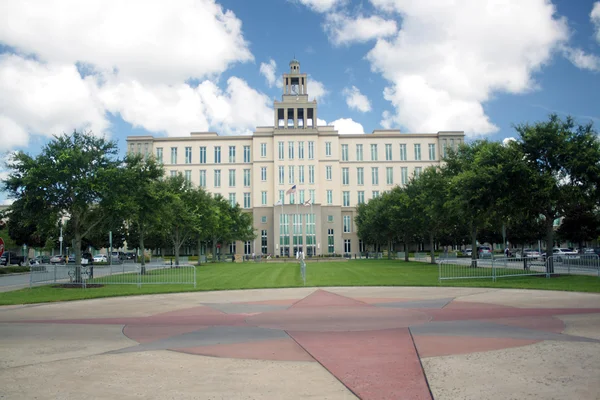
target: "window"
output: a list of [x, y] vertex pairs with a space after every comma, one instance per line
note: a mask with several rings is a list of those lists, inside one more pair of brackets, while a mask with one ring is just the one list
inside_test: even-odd
[[288, 158], [291, 160], [295, 159], [294, 158], [294, 143], [293, 141], [289, 141], [288, 144]]
[[191, 183], [191, 172], [193, 171], [189, 170], [185, 170], [184, 173], [185, 180], [187, 183]]
[[202, 146], [203, 147], [199, 147], [199, 163], [205, 164], [207, 162], [206, 153], [206, 147]]
[[364, 185], [364, 168], [362, 167], [358, 167], [357, 170], [357, 184], [360, 185]]
[[418, 178], [420, 175], [422, 171], [422, 168], [420, 167], [415, 167], [414, 174], [415, 178]]
[[261, 181], [266, 182], [267, 180], [267, 167], [261, 167]]
[[349, 207], [350, 205], [350, 192], [348, 191], [344, 191], [343, 194], [343, 206], [345, 207]]
[[393, 183], [393, 167], [386, 167], [386, 182], [388, 185], [392, 185]]
[[278, 169], [279, 174], [279, 178], [278, 181], [280, 185], [284, 184], [285, 173], [284, 170], [284, 166], [279, 166]]
[[206, 188], [206, 170], [200, 170], [199, 186], [203, 188]]
[[356, 161], [363, 161], [363, 145], [361, 144], [357, 144], [356, 147]]
[[267, 143], [261, 143], [260, 149], [261, 154], [260, 154], [263, 158], [267, 156]]
[[229, 163], [235, 163], [236, 161], [236, 147], [234, 146], [229, 146]]
[[326, 142], [325, 145], [325, 155], [329, 157], [331, 156], [331, 142]]
[[417, 161], [421, 160], [421, 148], [420, 144], [414, 144], [414, 152], [415, 160], [417, 160]]
[[236, 254], [236, 244], [237, 243], [233, 242], [229, 244], [229, 253], [232, 254]]
[[253, 254], [252, 253], [252, 248], [251, 241], [248, 241], [244, 242], [244, 254], [247, 255]]
[[261, 254], [266, 255], [268, 254], [268, 239], [267, 230], [261, 230]]
[[290, 196], [290, 204], [295, 204], [295, 193], [291, 193]]
[[284, 204], [285, 200], [285, 191], [283, 190], [279, 190], [279, 202], [280, 200], [281, 204]]
[[261, 205], [267, 205], [267, 191], [262, 191], [261, 194]]
[[348, 215], [344, 215], [343, 218], [343, 232], [346, 233], [350, 233], [351, 231], [351, 217]]
[[402, 161], [406, 161], [407, 159], [407, 155], [406, 144], [400, 144], [400, 160]]
[[377, 185], [379, 184], [378, 167], [372, 167], [372, 185]]
[[298, 166], [298, 170], [299, 182], [300, 184], [304, 184], [304, 167], [305, 166], [302, 165]]
[[342, 161], [348, 161], [348, 145], [346, 144], [342, 144]]
[[249, 169], [244, 169], [243, 171], [244, 187], [250, 187], [251, 183], [251, 173], [250, 175], [251, 170]]
[[371, 147], [371, 160], [373, 161], [377, 161], [378, 159], [378, 153], [377, 144], [371, 144], [370, 149]]
[[191, 164], [192, 162], [192, 148], [190, 147], [185, 147], [185, 164]]
[[344, 239], [344, 253], [351, 253], [351, 240], [349, 239]]
[[327, 190], [326, 194], [327, 196], [327, 204], [331, 205], [332, 203], [333, 205], [332, 190]]
[[428, 145], [429, 151], [429, 160], [433, 161], [434, 160], [436, 159], [435, 152], [435, 144], [430, 144]]
[[379, 197], [379, 191], [373, 191], [372, 194], [372, 198], [374, 199]]
[[442, 146], [442, 154], [444, 158], [447, 157], [447, 139], [443, 139]]
[[311, 165], [309, 167], [309, 184], [314, 184], [314, 167], [315, 166]]
[[243, 194], [244, 200], [244, 208], [251, 208], [251, 193], [245, 193]]
[[332, 167], [330, 166], [326, 166], [326, 180], [332, 180]]
[[349, 185], [349, 168], [342, 168], [342, 184], [345, 185]]
[[294, 166], [289, 166], [288, 169], [288, 174], [289, 184], [293, 184], [295, 183], [294, 176]]
[[309, 141], [308, 144], [308, 159], [314, 159], [314, 143], [313, 141]]
[[144, 155], [147, 159], [149, 151], [148, 150], [148, 143], [144, 143]]
[[170, 176], [172, 177], [176, 177], [177, 175], [177, 171], [173, 170], [170, 171]]
[[304, 159], [304, 142], [302, 141], [301, 140], [298, 144], [298, 159]]
[[171, 164], [177, 164], [177, 148], [175, 147], [171, 147]]
[[302, 189], [300, 190], [299, 191], [299, 204], [303, 204], [305, 201], [305, 191], [306, 190]]
[[221, 147], [219, 146], [215, 146], [214, 149], [214, 163], [219, 164], [217, 163], [221, 163]]
[[137, 143], [137, 154], [141, 154], [141, 143]]
[[214, 170], [214, 187], [217, 188], [221, 186], [221, 171], [219, 170]]
[[233, 169], [230, 169], [229, 172], [229, 187], [235, 187], [236, 183], [236, 179], [235, 172], [237, 172]]
[[408, 183], [408, 168], [406, 167], [401, 167], [401, 182], [403, 185], [407, 185]]
[[135, 153], [135, 145], [134, 143], [130, 143], [129, 145], [130, 149], [129, 147], [129, 153], [133, 153], [131, 154]]
[[316, 198], [315, 191], [314, 189], [310, 189], [309, 192], [310, 196], [309, 201], [310, 199], [311, 204], [314, 204], [315, 198]]
[[386, 161], [391, 161], [392, 159], [392, 144], [385, 144], [385, 147]]
[[358, 204], [363, 204], [364, 202], [364, 191], [358, 191]]
[[332, 229], [328, 229], [328, 253], [333, 254], [334, 252], [334, 230]]
[[159, 163], [163, 163], [163, 148], [157, 148], [156, 151], [156, 156], [157, 160]]
[[250, 163], [251, 161], [251, 157], [250, 146], [245, 146], [243, 147], [244, 155], [244, 163]]
[[267, 223], [267, 216], [262, 216], [261, 219], [261, 223]]
[[236, 194], [234, 193], [229, 193], [229, 199], [230, 205], [231, 207], [235, 207], [237, 203], [236, 200]]
[[333, 223], [334, 221], [334, 216], [332, 215], [328, 215], [327, 218], [328, 223]]
[[450, 146], [454, 151], [454, 139], [450, 139]]
[[278, 152], [279, 160], [283, 160], [284, 158], [284, 143], [285, 142], [282, 141], [278, 142]]

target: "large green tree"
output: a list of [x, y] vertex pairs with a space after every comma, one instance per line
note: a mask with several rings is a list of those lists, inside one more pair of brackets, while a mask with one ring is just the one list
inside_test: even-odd
[[81, 240], [98, 225], [107, 215], [101, 211], [107, 206], [105, 201], [117, 174], [118, 161], [116, 157], [117, 148], [115, 143], [87, 132], [76, 132], [56, 136], [43, 147], [39, 155], [32, 156], [23, 152], [14, 153], [7, 166], [11, 172], [4, 182], [5, 188], [11, 198], [25, 202], [29, 218], [49, 218], [57, 223], [62, 216], [68, 217], [72, 223], [75, 246], [76, 265], [81, 265]]

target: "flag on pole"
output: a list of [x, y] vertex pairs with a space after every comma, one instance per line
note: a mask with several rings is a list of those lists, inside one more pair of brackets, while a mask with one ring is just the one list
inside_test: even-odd
[[275, 206], [278, 206], [283, 204], [281, 199], [279, 199], [275, 204]]
[[310, 197], [309, 199], [304, 202], [303, 205], [307, 207], [311, 206], [312, 200]]
[[289, 189], [288, 189], [286, 193], [287, 195], [292, 194], [296, 192], [296, 185], [294, 185]]

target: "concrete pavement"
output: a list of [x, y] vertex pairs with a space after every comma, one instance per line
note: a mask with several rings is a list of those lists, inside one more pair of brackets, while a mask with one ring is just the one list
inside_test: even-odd
[[471, 288], [352, 287], [346, 288], [304, 288], [186, 293], [88, 300], [74, 302], [0, 307], [0, 398], [77, 399], [85, 396], [94, 398], [203, 399], [487, 399], [600, 399], [600, 294]]

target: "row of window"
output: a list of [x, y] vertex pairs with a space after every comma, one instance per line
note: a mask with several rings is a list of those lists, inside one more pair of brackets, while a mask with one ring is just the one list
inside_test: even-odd
[[[193, 164], [192, 146], [184, 147], [184, 164]], [[291, 160], [295, 159], [296, 142], [289, 140], [287, 148], [288, 159]], [[370, 144], [370, 161], [379, 161], [378, 144]], [[213, 163], [218, 164], [222, 163], [221, 152], [221, 146], [214, 146], [213, 151]], [[207, 163], [207, 147], [202, 145], [199, 149], [199, 154], [198, 163], [203, 164]], [[305, 142], [301, 141], [297, 143], [297, 158], [301, 160], [305, 159]], [[178, 164], [178, 147], [170, 147], [170, 164], [174, 165]], [[408, 159], [407, 154], [407, 144], [399, 144], [399, 161], [405, 161]], [[315, 142], [307, 141], [307, 158], [310, 160], [314, 159], [315, 149]], [[385, 161], [394, 161], [392, 144], [385, 144]], [[228, 162], [233, 163], [237, 162], [236, 155], [236, 146], [228, 146]], [[413, 144], [413, 159], [417, 161], [422, 160], [421, 151], [421, 144]], [[251, 163], [251, 153], [250, 146], [243, 146], [243, 163]], [[279, 140], [278, 145], [278, 156], [279, 160], [285, 160], [285, 142]], [[349, 144], [342, 144], [341, 149], [342, 161], [349, 161]], [[363, 154], [363, 144], [356, 144], [356, 156], [354, 161], [364, 161]], [[430, 162], [436, 160], [436, 144], [428, 144]], [[158, 147], [156, 150], [156, 155], [159, 162], [164, 163], [163, 147]], [[329, 158], [332, 154], [332, 142], [325, 142], [325, 155]], [[260, 143], [261, 157], [267, 157], [267, 143]], [[138, 153], [141, 153], [141, 144], [138, 144]], [[145, 154], [149, 153], [145, 142]], [[446, 152], [446, 148], [444, 144], [444, 153]]]
[[[298, 166], [288, 166], [288, 184], [305, 184], [305, 170], [303, 165]], [[385, 167], [385, 177], [387, 185], [394, 185], [394, 167]], [[400, 167], [400, 183], [404, 185], [408, 184], [409, 176], [408, 171], [408, 167]], [[356, 167], [356, 185], [364, 185], [364, 167]], [[371, 167], [371, 185], [379, 185], [379, 167]], [[350, 168], [345, 166], [342, 170], [342, 185], [350, 185]], [[285, 184], [285, 166], [278, 166], [278, 184], [282, 185]], [[315, 184], [315, 170], [314, 166], [308, 166], [308, 184]], [[325, 179], [331, 182], [333, 170], [331, 166], [325, 166]], [[266, 181], [267, 172], [265, 167], [261, 167], [261, 180]], [[416, 178], [422, 173], [422, 167], [415, 167], [414, 172]], [[298, 170], [298, 182], [295, 178], [295, 173], [296, 167]]]

